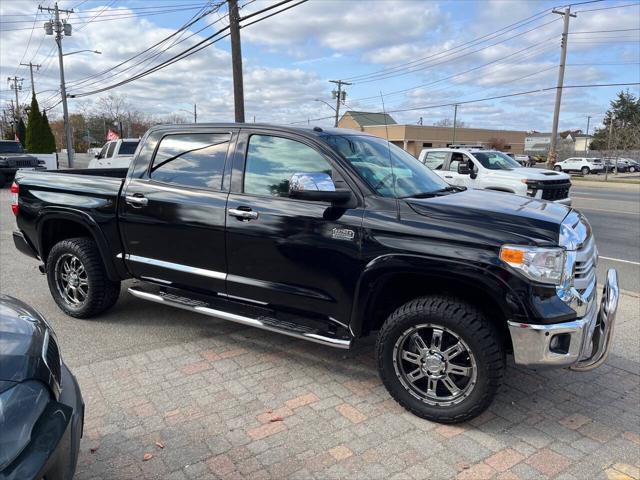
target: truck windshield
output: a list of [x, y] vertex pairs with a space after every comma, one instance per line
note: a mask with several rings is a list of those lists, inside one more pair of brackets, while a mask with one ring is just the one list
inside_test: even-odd
[[380, 196], [393, 198], [414, 197], [446, 190], [449, 185], [414, 157], [402, 149], [381, 138], [369, 136], [345, 135], [327, 135], [324, 140], [338, 151], [343, 158], [352, 165], [362, 179]]
[[20, 143], [11, 141], [0, 141], [0, 153], [24, 153], [24, 151]]
[[492, 170], [508, 170], [521, 167], [521, 165], [516, 161], [502, 152], [492, 151], [486, 152], [473, 152], [473, 156], [486, 168]]

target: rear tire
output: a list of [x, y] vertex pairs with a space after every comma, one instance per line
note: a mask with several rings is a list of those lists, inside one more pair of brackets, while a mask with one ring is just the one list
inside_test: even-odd
[[405, 408], [421, 418], [443, 423], [458, 423], [472, 419], [484, 411], [492, 402], [501, 383], [505, 368], [505, 355], [500, 336], [495, 326], [486, 319], [479, 309], [454, 297], [439, 295], [431, 295], [413, 300], [400, 307], [388, 317], [379, 334], [376, 346], [376, 353], [379, 372], [384, 384], [393, 398]]
[[591, 172], [590, 171], [589, 167], [582, 167], [581, 170], [582, 175], [587, 175]]
[[47, 280], [52, 297], [61, 310], [70, 316], [78, 318], [91, 318], [107, 310], [116, 303], [120, 292], [120, 282], [111, 281], [107, 276], [105, 268], [97, 247], [94, 241], [88, 238], [74, 238], [61, 241], [52, 247], [47, 259], [46, 266]]
[[0, 188], [4, 187], [5, 183], [6, 183], [6, 179], [5, 174], [1, 173], [0, 174]]
[[629, 169], [629, 173], [634, 173], [636, 170], [636, 168], [632, 166]]

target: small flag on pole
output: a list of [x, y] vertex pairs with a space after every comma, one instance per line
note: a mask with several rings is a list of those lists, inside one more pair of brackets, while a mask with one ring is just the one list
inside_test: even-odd
[[107, 141], [116, 140], [120, 138], [118, 134], [112, 130], [110, 128], [107, 133]]

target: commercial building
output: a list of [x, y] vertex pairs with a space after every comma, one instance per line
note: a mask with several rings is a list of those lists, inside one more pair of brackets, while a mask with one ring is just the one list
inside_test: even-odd
[[498, 148], [506, 152], [523, 153], [527, 131], [468, 128], [456, 127], [454, 140], [453, 127], [410, 125], [399, 125], [389, 114], [366, 112], [346, 111], [337, 124], [341, 128], [347, 128], [361, 131], [385, 138], [417, 157], [423, 148], [449, 147], [453, 144], [482, 145], [491, 148]]
[[[566, 131], [558, 133], [557, 143], [558, 149], [570, 154], [587, 152], [593, 139], [591, 135], [582, 134], [580, 129], [572, 131]], [[547, 154], [550, 147], [551, 133], [545, 133], [535, 132], [527, 135], [525, 139], [525, 146], [524, 151], [528, 154]]]

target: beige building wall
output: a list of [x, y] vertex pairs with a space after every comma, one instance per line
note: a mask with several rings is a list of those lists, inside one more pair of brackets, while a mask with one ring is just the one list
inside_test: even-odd
[[[343, 118], [338, 125], [342, 128], [349, 128], [366, 132], [387, 139], [417, 157], [423, 148], [445, 148], [452, 143], [453, 131], [451, 127], [445, 127], [410, 125], [379, 125], [359, 127], [352, 119]], [[477, 129], [472, 128], [456, 128], [455, 144], [488, 144], [491, 139], [501, 139], [506, 145], [505, 151], [512, 153], [524, 153], [524, 140], [527, 134], [523, 131]]]

